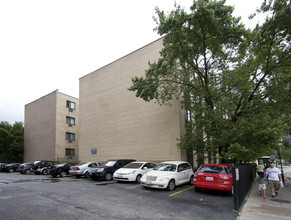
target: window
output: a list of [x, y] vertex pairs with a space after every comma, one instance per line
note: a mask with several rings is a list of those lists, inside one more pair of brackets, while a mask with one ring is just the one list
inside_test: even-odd
[[67, 99], [66, 106], [66, 107], [70, 109], [71, 110], [75, 110], [75, 106], [76, 108], [75, 103], [76, 102], [68, 101]]
[[71, 126], [71, 125], [75, 125], [75, 118], [67, 116], [66, 117], [66, 123]]
[[69, 148], [64, 149], [66, 150], [65, 155], [68, 156], [75, 156], [75, 149]]
[[75, 134], [74, 133], [66, 132], [66, 140], [70, 141], [74, 141], [75, 139]]

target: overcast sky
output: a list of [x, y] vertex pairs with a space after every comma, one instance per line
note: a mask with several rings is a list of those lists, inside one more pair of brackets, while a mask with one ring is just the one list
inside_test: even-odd
[[[29, 103], [57, 89], [61, 92], [79, 98], [79, 78], [96, 70], [107, 64], [112, 62], [161, 37], [153, 29], [156, 25], [152, 18], [155, 14], [155, 7], [169, 11], [173, 9], [175, 0], [84, 0], [0, 0], [0, 95], [0, 121], [7, 121], [12, 124], [16, 121], [24, 121], [24, 106]], [[256, 21], [248, 22], [247, 17], [261, 4], [262, 0], [227, 0], [228, 4], [235, 6], [234, 16], [242, 16], [243, 22], [249, 27], [254, 27]], [[176, 0], [188, 10], [193, 0]]]

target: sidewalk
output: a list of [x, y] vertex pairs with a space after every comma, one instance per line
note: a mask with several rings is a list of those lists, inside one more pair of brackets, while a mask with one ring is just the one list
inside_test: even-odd
[[238, 220], [269, 220], [274, 219], [283, 220], [291, 220], [291, 178], [285, 178], [285, 187], [279, 190], [279, 195], [272, 199], [270, 190], [267, 184], [267, 191], [266, 189], [267, 198], [259, 197], [258, 184], [257, 180], [253, 185], [251, 191], [247, 197], [245, 203], [240, 211], [238, 215]]

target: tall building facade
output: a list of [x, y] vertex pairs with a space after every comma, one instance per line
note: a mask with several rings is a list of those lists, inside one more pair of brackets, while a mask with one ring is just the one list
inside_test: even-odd
[[26, 105], [25, 106], [24, 138], [24, 162], [39, 160], [52, 160], [62, 162], [75, 162], [79, 161], [78, 155], [79, 139], [79, 99], [60, 93], [57, 89], [55, 91]]
[[136, 97], [134, 92], [128, 90], [132, 83], [131, 78], [137, 76], [142, 76], [148, 67], [148, 62], [157, 61], [160, 55], [159, 51], [163, 48], [163, 39], [159, 39], [79, 79], [80, 102], [79, 155], [80, 161], [103, 161], [109, 159], [126, 158], [140, 160], [149, 160], [158, 162], [168, 160], [186, 160], [186, 156], [185, 152], [177, 147], [177, 138], [180, 138], [184, 131], [185, 123], [185, 114], [180, 108], [179, 102], [175, 99], [170, 106], [161, 106], [153, 101], [147, 103], [141, 99]]

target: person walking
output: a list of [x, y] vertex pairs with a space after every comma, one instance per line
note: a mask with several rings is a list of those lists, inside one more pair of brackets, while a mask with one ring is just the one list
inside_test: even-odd
[[262, 161], [258, 163], [260, 164], [257, 165], [257, 173], [259, 177], [262, 173], [264, 175], [265, 168]]
[[274, 163], [271, 163], [269, 168], [267, 168], [265, 175], [267, 180], [272, 194], [272, 198], [273, 198], [278, 195], [278, 192], [280, 188], [280, 181], [282, 181], [282, 177], [280, 169], [274, 166]]
[[258, 177], [259, 184], [258, 189], [260, 192], [260, 196], [263, 196], [265, 200], [266, 198], [266, 178], [264, 174], [265, 173], [260, 173], [260, 175]]

